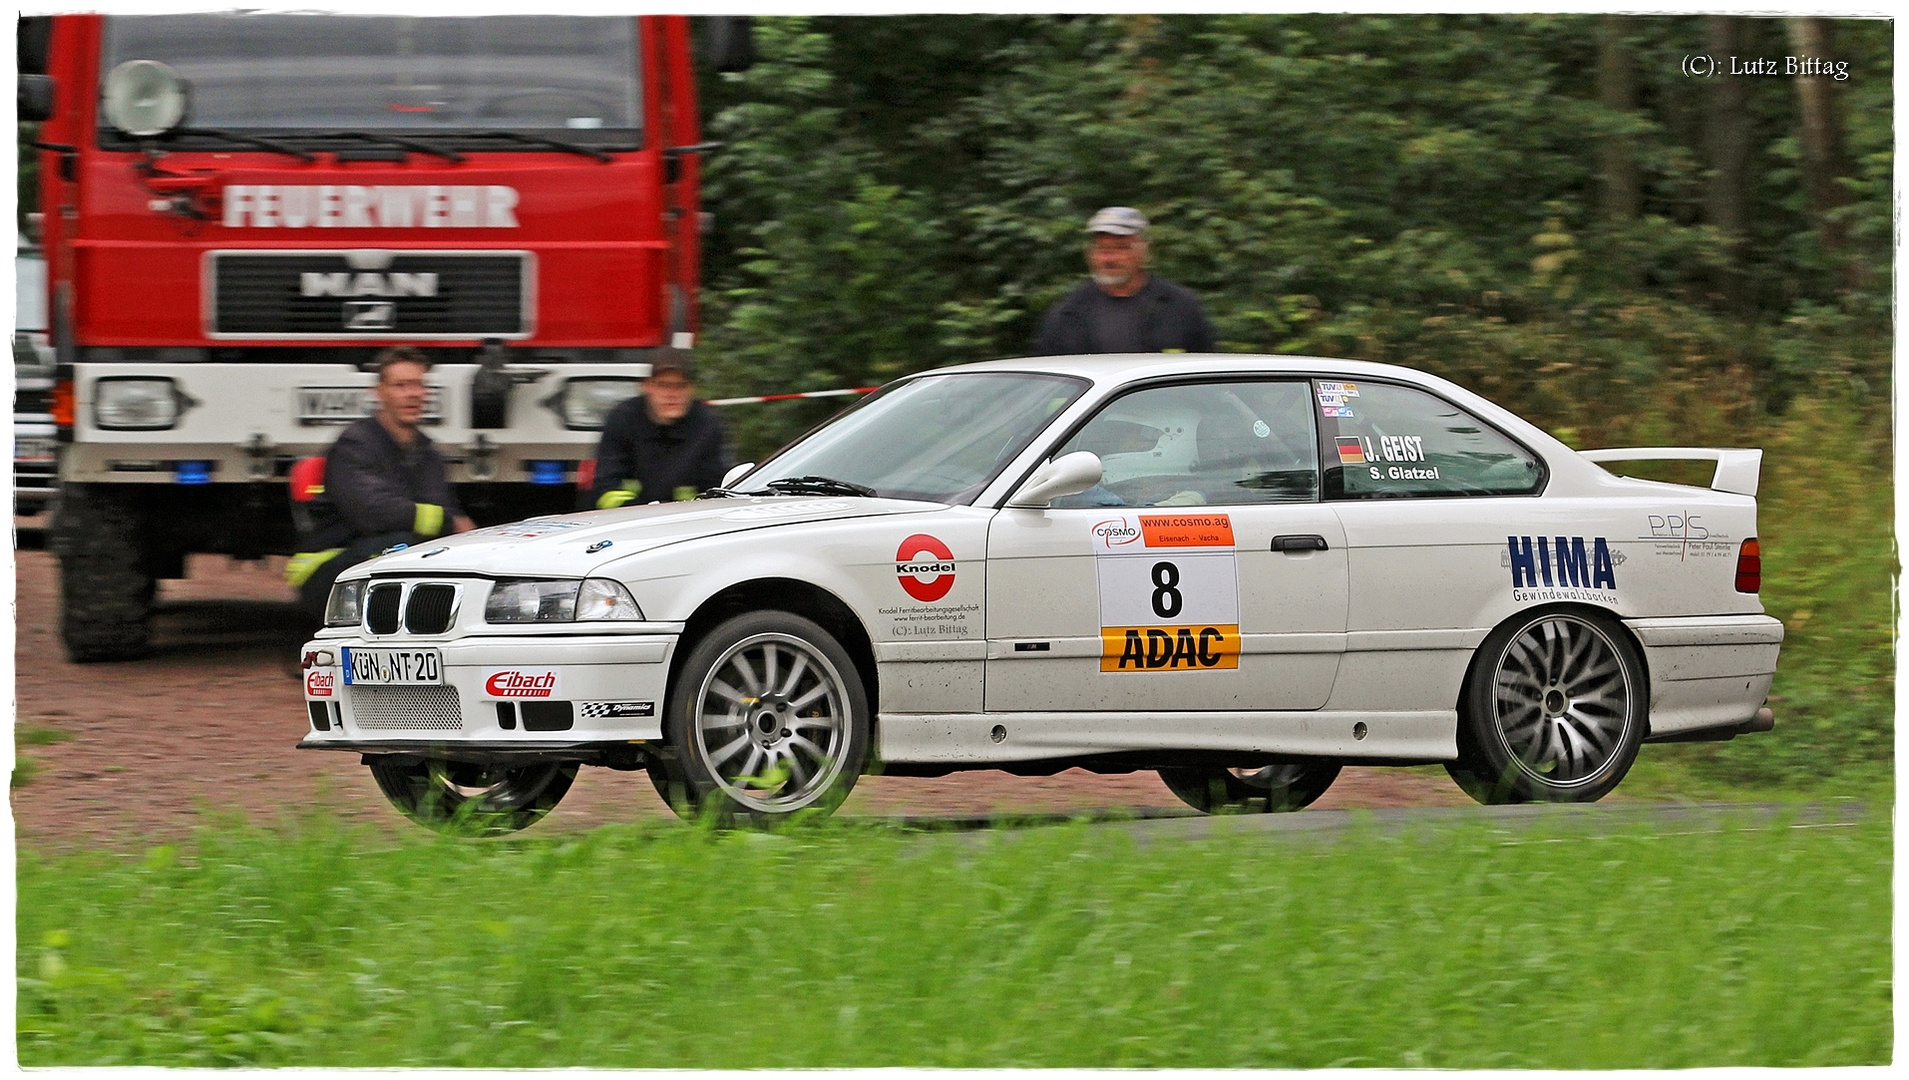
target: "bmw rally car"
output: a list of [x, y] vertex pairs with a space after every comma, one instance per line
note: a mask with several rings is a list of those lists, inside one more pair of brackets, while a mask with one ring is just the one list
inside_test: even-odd
[[[1726, 449], [1575, 450], [1455, 384], [1403, 367], [1301, 357], [1148, 355], [1001, 361], [938, 370], [896, 381], [702, 500], [532, 519], [391, 552], [345, 572], [329, 600], [328, 627], [305, 647], [308, 748], [359, 752], [397, 808], [426, 825], [443, 826], [479, 810], [490, 828], [523, 828], [558, 803], [582, 764], [646, 772], [676, 808], [764, 818], [838, 803], [864, 771], [921, 776], [982, 767], [1029, 773], [1154, 770], [1192, 807], [1292, 809], [1317, 799], [1345, 764], [1441, 764], [1481, 802], [1596, 800], [1620, 782], [1645, 741], [1723, 739], [1772, 727], [1766, 707], [1783, 627], [1761, 611], [1755, 496], [1761, 451]], [[1710, 489], [1616, 477], [1599, 463], [1670, 457], [1716, 461]]]

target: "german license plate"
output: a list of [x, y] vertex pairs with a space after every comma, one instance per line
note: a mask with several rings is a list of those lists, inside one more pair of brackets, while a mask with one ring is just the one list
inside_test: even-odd
[[442, 681], [440, 652], [435, 649], [392, 649], [344, 647], [343, 652], [344, 680], [347, 685], [440, 685]]
[[[298, 388], [296, 395], [298, 421], [304, 425], [347, 424], [372, 414], [375, 407], [375, 398], [371, 387], [348, 387], [306, 386]], [[441, 388], [429, 385], [421, 423], [434, 424], [440, 420]]]

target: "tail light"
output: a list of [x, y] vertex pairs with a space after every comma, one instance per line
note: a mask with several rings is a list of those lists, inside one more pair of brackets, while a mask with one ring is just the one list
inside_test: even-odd
[[58, 378], [54, 384], [51, 399], [50, 412], [63, 440], [70, 440], [75, 421], [75, 394], [74, 381], [70, 378]]
[[1736, 572], [1736, 590], [1745, 593], [1756, 593], [1760, 591], [1761, 577], [1760, 545], [1757, 538], [1753, 537], [1743, 540], [1740, 549]]

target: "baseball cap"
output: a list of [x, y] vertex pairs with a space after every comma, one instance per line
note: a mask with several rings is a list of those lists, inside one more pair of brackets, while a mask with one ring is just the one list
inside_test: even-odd
[[1147, 219], [1139, 210], [1129, 207], [1115, 206], [1100, 209], [1088, 220], [1085, 232], [1129, 236], [1142, 233], [1150, 226]]
[[680, 373], [685, 379], [694, 381], [694, 374], [689, 355], [686, 351], [667, 347], [659, 350], [651, 361], [650, 378], [669, 372]]

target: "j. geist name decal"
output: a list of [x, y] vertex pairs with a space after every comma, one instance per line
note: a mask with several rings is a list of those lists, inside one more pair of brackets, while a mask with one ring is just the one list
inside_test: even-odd
[[1585, 600], [1607, 602], [1614, 598], [1616, 587], [1612, 552], [1605, 537], [1586, 538], [1573, 536], [1515, 536], [1508, 536], [1509, 558], [1513, 600], [1520, 603], [1562, 600]]
[[1229, 516], [1222, 514], [1185, 514], [1110, 518], [1092, 526], [1100, 601], [1103, 672], [1190, 671], [1238, 669], [1240, 647], [1235, 539]]

